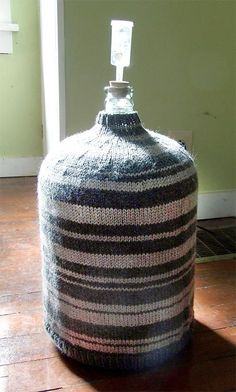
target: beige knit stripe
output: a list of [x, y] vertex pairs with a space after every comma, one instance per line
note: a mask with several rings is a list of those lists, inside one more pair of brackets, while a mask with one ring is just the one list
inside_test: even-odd
[[127, 347], [127, 345], [132, 346], [149, 344], [158, 342], [165, 339], [170, 337], [184, 330], [188, 329], [192, 321], [193, 317], [191, 317], [187, 320], [183, 322], [181, 326], [178, 328], [162, 334], [154, 336], [150, 338], [132, 340], [130, 339], [107, 339], [78, 333], [70, 329], [65, 327], [61, 324], [59, 320], [55, 320], [49, 317], [48, 316], [48, 321], [55, 327], [59, 335], [68, 341], [68, 337], [73, 338], [73, 345], [80, 345], [81, 341], [86, 341], [91, 344], [114, 346], [122, 346]]
[[59, 244], [53, 242], [42, 233], [41, 235], [45, 246], [47, 247], [48, 251], [52, 252], [56, 256], [68, 261], [78, 264], [87, 265], [94, 267], [115, 268], [131, 268], [148, 267], [166, 263], [177, 259], [185, 255], [195, 244], [196, 233], [193, 234], [185, 243], [173, 248], [157, 252], [142, 254], [128, 254], [124, 255], [108, 254], [97, 254], [82, 252], [64, 247]]
[[[124, 291], [131, 292], [135, 292], [135, 291], [139, 292], [147, 289], [147, 287], [130, 288], [118, 287], [110, 287], [110, 288], [98, 286], [92, 286], [89, 284], [79, 282], [70, 280], [65, 277], [58, 274], [58, 268], [56, 269], [57, 277], [58, 278], [59, 278], [63, 281], [69, 284], [76, 286], [84, 287], [90, 289], [90, 290], [103, 291], [118, 292], [126, 292]], [[156, 283], [152, 285], [148, 285], [148, 289], [149, 289], [166, 286], [168, 284], [174, 283], [180, 280], [189, 273], [192, 267], [190, 268], [189, 268], [180, 276], [171, 280], [170, 282], [166, 283], [160, 283], [158, 284]]]
[[[136, 193], [157, 188], [165, 187], [166, 186], [176, 184], [188, 178], [196, 172], [195, 166], [190, 166], [190, 167], [176, 174], [161, 178], [157, 179], [152, 179], [144, 180], [141, 182], [125, 182], [93, 180], [89, 180], [85, 182], [84, 179], [74, 179], [73, 177], [65, 176], [63, 179], [63, 185], [73, 185], [80, 189], [92, 189], [109, 191], [124, 192], [132, 192]], [[54, 183], [61, 183], [62, 181], [61, 176], [55, 176], [50, 180], [52, 187]]]
[[[82, 280], [89, 282], [102, 283], [117, 283], [124, 284], [131, 283], [135, 284], [155, 281], [156, 280], [161, 280], [166, 278], [170, 278], [176, 275], [180, 272], [188, 267], [194, 262], [195, 258], [195, 253], [190, 260], [178, 268], [162, 274], [143, 277], [126, 278], [104, 277], [97, 277], [89, 275], [86, 275], [72, 271], [68, 269], [63, 268], [59, 266], [56, 267], [58, 272], [70, 277], [76, 278]], [[173, 279], [168, 281], [168, 285], [169, 284], [174, 282], [177, 280]], [[53, 259], [50, 259], [49, 261], [52, 267], [53, 265]], [[154, 287], [159, 286], [158, 284]]]
[[53, 313], [57, 314], [57, 308], [62, 313], [67, 316], [74, 321], [77, 320], [91, 324], [95, 325], [131, 327], [153, 324], [170, 319], [174, 317], [183, 312], [186, 307], [190, 305], [192, 298], [192, 294], [191, 296], [187, 295], [181, 299], [181, 301], [168, 308], [155, 310], [150, 312], [134, 314], [104, 313], [93, 311], [84, 310], [60, 301], [56, 298], [49, 295], [47, 299], [48, 304], [50, 305]]
[[62, 229], [55, 224], [49, 222], [41, 216], [41, 221], [49, 227], [57, 232], [69, 237], [91, 241], [96, 241], [105, 242], [109, 241], [113, 242], [130, 241], [128, 242], [135, 241], [152, 241], [158, 239], [168, 238], [174, 236], [176, 236], [186, 230], [196, 221], [196, 214], [189, 222], [184, 225], [173, 231], [158, 233], [149, 235], [129, 236], [109, 236], [82, 234]]
[[41, 194], [39, 199], [40, 209], [43, 209], [54, 216], [75, 222], [80, 223], [111, 226], [112, 225], [138, 225], [162, 223], [177, 218], [183, 214], [183, 211], [186, 214], [196, 206], [197, 192], [193, 192], [193, 193], [184, 198], [165, 204], [148, 208], [117, 209], [109, 208], [96, 208], [88, 206], [84, 206], [47, 199]]
[[[93, 311], [111, 312], [118, 313], [130, 313], [150, 311], [155, 310], [158, 308], [164, 308], [175, 304], [179, 302], [185, 295], [190, 295], [193, 291], [194, 287], [194, 283], [192, 280], [189, 285], [184, 288], [180, 293], [174, 296], [160, 301], [156, 301], [152, 303], [146, 303], [138, 305], [127, 305], [107, 304], [91, 302], [85, 301], [75, 298], [63, 293], [55, 288], [47, 281], [47, 286], [48, 287], [44, 286], [44, 295], [58, 299], [58, 301], [65, 301], [79, 309], [87, 309]], [[47, 292], [49, 289], [49, 295]]]

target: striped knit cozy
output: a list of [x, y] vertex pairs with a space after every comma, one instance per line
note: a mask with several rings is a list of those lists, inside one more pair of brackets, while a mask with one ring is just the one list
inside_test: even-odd
[[43, 286], [46, 329], [59, 349], [65, 354], [86, 364], [112, 368], [135, 369], [161, 364], [181, 350], [188, 342], [191, 334], [194, 267], [196, 232], [196, 211], [197, 177], [193, 161], [190, 156], [177, 142], [157, 133], [143, 129], [136, 111], [130, 114], [110, 114], [100, 112], [92, 129], [68, 138], [61, 143], [59, 149], [49, 154], [42, 164], [38, 186], [40, 223], [43, 260]]

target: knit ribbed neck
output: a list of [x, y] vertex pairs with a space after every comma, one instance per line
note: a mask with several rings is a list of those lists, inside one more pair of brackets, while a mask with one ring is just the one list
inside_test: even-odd
[[107, 129], [116, 131], [117, 130], [122, 130], [131, 131], [136, 129], [142, 127], [141, 122], [140, 120], [137, 112], [135, 112], [124, 114], [111, 114], [107, 113], [104, 111], [100, 111], [97, 116], [96, 120], [96, 124], [98, 124]]

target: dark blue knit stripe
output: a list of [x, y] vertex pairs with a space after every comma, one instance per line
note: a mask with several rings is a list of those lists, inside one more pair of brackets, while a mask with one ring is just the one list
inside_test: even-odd
[[144, 140], [147, 140], [147, 143], [151, 143], [151, 142], [155, 143], [153, 139], [152, 141], [151, 138], [148, 132], [140, 125], [139, 125], [135, 128], [131, 128], [133, 127], [120, 129], [113, 127], [115, 128], [109, 128], [111, 129], [104, 127], [100, 128], [98, 134], [101, 137], [109, 137], [113, 139], [122, 137], [122, 141], [125, 143], [127, 141], [132, 141], [136, 143], [136, 142], [144, 144]]
[[111, 326], [92, 324], [82, 321], [78, 320], [74, 320], [67, 315], [57, 309], [56, 313], [55, 310], [47, 301], [44, 306], [52, 319], [55, 317], [55, 320], [60, 320], [60, 322], [63, 326], [81, 334], [85, 334], [94, 337], [98, 337], [110, 339], [122, 339], [133, 340], [149, 338], [157, 336], [174, 330], [182, 326], [182, 324], [188, 320], [190, 316], [191, 312], [188, 306], [181, 313], [176, 316], [172, 318], [149, 325], [144, 325], [136, 327], [129, 327]]
[[61, 338], [52, 328], [48, 322], [46, 322], [45, 327], [48, 332], [51, 336], [58, 349], [65, 354], [83, 363], [93, 366], [98, 366], [113, 369], [138, 370], [155, 366], [155, 371], [180, 351], [188, 344], [191, 338], [191, 330], [187, 331], [179, 341], [171, 343], [167, 346], [159, 348], [150, 352], [133, 354], [124, 354], [106, 353], [87, 350], [79, 346], [75, 346], [71, 344], [66, 340]]
[[[118, 182], [127, 182], [136, 183], [144, 181], [151, 179], [156, 179], [158, 184], [159, 180], [169, 177], [170, 175], [174, 175], [180, 173], [184, 170], [192, 166], [192, 161], [183, 157], [181, 163], [175, 166], [173, 163], [173, 156], [172, 161], [166, 164], [165, 169], [166, 170], [160, 171], [161, 168], [157, 167], [147, 173], [145, 167], [143, 172], [137, 173], [131, 176], [127, 173], [127, 169], [122, 175], [120, 172], [118, 173], [114, 170], [108, 173], [101, 169], [98, 173], [96, 170], [96, 162], [94, 162], [94, 171], [86, 172], [86, 181], [93, 180], [98, 180], [102, 181], [106, 180]], [[81, 180], [81, 176], [84, 175], [84, 171], [82, 171], [82, 168], [78, 168], [75, 172], [74, 168], [67, 168], [66, 173], [64, 173], [65, 179], [68, 177], [76, 182], [76, 179]], [[83, 162], [82, 167], [86, 166], [86, 162]], [[166, 160], [166, 153], [163, 157], [163, 160]]]
[[[114, 154], [111, 159], [104, 160], [104, 153], [101, 148], [101, 156], [92, 157], [92, 156], [86, 154], [79, 158], [77, 164], [75, 164], [74, 156], [63, 156], [62, 159], [69, 161], [66, 170], [62, 162], [63, 176], [77, 179], [86, 178], [86, 181], [90, 179], [116, 181], [131, 181], [132, 178], [137, 179], [142, 178], [143, 180], [151, 178], [163, 178], [169, 175], [174, 174], [179, 172], [179, 166], [183, 168], [191, 166], [192, 162], [186, 152], [180, 150], [177, 154], [173, 154], [170, 152], [160, 153], [156, 156], [152, 157], [153, 153], [146, 157], [145, 161], [141, 160], [130, 160], [129, 157], [122, 156], [122, 150], [118, 155]], [[57, 163], [55, 170], [55, 174], [60, 173], [60, 163]], [[140, 150], [145, 152], [145, 146]], [[130, 173], [134, 174], [134, 177], [129, 175]], [[163, 173], [159, 170], [164, 170]], [[119, 169], [117, 172], [117, 166]]]
[[106, 225], [84, 224], [79, 223], [75, 222], [51, 215], [49, 211], [43, 211], [41, 212], [44, 219], [51, 224], [57, 226], [62, 229], [66, 230], [80, 234], [88, 235], [111, 236], [134, 236], [149, 235], [174, 231], [187, 224], [196, 215], [197, 209], [195, 206], [191, 211], [188, 212], [175, 219], [160, 223], [146, 225]]
[[[76, 178], [84, 178], [87, 180], [91, 179], [117, 181], [128, 181], [132, 178], [130, 174], [134, 175], [134, 179], [139, 178], [148, 179], [154, 172], [155, 174], [154, 178], [158, 178], [158, 175], [163, 176], [162, 170], [165, 172], [169, 170], [178, 170], [178, 166], [183, 166], [188, 163], [193, 163], [184, 150], [182, 151], [181, 149], [174, 153], [167, 151], [163, 153], [160, 152], [158, 155], [153, 157], [153, 153], [148, 154], [144, 159], [138, 158], [139, 154], [137, 155], [136, 159], [131, 160], [129, 156], [126, 156], [124, 152], [127, 149], [122, 144], [120, 153], [117, 146], [118, 142], [115, 143], [116, 149], [116, 154], [113, 154], [110, 158], [104, 159], [104, 152], [102, 148], [97, 150], [102, 152], [93, 157], [91, 154], [86, 153], [78, 157], [76, 163], [74, 155], [69, 155], [64, 152], [61, 155], [61, 159], [54, 167], [56, 177], [59, 174], [61, 169], [63, 171], [62, 175], [72, 177], [76, 180]], [[147, 151], [146, 146], [140, 146], [140, 153]], [[68, 162], [65, 170], [64, 161]], [[101, 164], [97, 164], [98, 160]], [[50, 174], [53, 175], [53, 170]], [[98, 141], [100, 139], [98, 134]]]
[[[184, 170], [192, 166], [192, 162], [188, 159], [189, 160], [183, 160], [183, 161], [181, 165], [175, 166], [174, 167], [172, 163], [168, 168], [168, 164], [166, 167], [166, 170], [160, 171], [157, 169], [153, 171], [146, 173], [139, 174], [139, 173], [133, 176], [128, 176], [130, 175], [124, 173], [121, 178], [118, 178], [118, 181], [123, 182], [123, 181], [132, 182], [140, 182], [145, 181], [151, 179], [156, 179], [158, 183], [159, 179], [163, 179], [175, 174], [180, 173]], [[109, 181], [113, 181], [113, 175], [111, 172], [111, 177], [109, 177]], [[104, 180], [104, 176], [103, 174], [103, 178]], [[99, 179], [101, 178], [96, 178]]]
[[[147, 314], [155, 312], [158, 310], [163, 311], [163, 310], [167, 310], [174, 306], [172, 305], [174, 304], [168, 305], [159, 305], [157, 304], [156, 306], [151, 309], [147, 309], [139, 310], [138, 312], [134, 310], [133, 311], [125, 312], [125, 316], [130, 315], [130, 316], [140, 314], [138, 315], [144, 314], [148, 315]], [[77, 309], [84, 309], [82, 310], [91, 312], [91, 308], [86, 308], [83, 304], [83, 307], [80, 306], [80, 304], [76, 304], [70, 305], [72, 304], [64, 299], [60, 298], [60, 303], [63, 303], [67, 305], [72, 306]], [[193, 297], [192, 288], [191, 288], [184, 294], [183, 294], [182, 298], [175, 302], [174, 305], [180, 304], [185, 298], [191, 296]], [[118, 312], [116, 310], [112, 310], [105, 308], [107, 309], [103, 310], [99, 309], [99, 313], [102, 314], [108, 314], [110, 315], [115, 314], [115, 316]], [[47, 288], [48, 294], [48, 298], [52, 299], [53, 297], [55, 298], [59, 298], [54, 294], [50, 288]], [[123, 312], [119, 312], [120, 313], [118, 314], [123, 314]], [[191, 303], [191, 300], [188, 302]]]
[[[136, 282], [128, 283], [122, 283], [110, 282], [106, 283], [102, 282], [92, 282], [88, 280], [83, 279], [72, 276], [68, 276], [68, 274], [61, 272], [60, 273], [60, 277], [65, 279], [72, 283], [79, 284], [85, 284], [92, 289], [96, 289], [98, 288], [103, 290], [110, 289], [116, 289], [120, 290], [125, 289], [125, 290], [132, 289], [140, 289], [147, 288], [147, 285], [153, 286], [156, 285], [163, 285], [168, 284], [170, 283], [175, 284], [174, 280], [180, 279], [184, 274], [189, 272], [193, 267], [192, 263], [190, 266], [188, 266], [184, 269], [174, 275], [161, 279], [159, 278], [147, 283], [146, 281], [141, 283], [134, 283]], [[162, 289], [162, 286], [159, 286], [159, 289]]]
[[170, 260], [169, 263], [159, 264], [157, 259], [157, 265], [150, 267], [134, 268], [114, 268], [94, 267], [87, 265], [86, 266], [79, 263], [74, 263], [56, 256], [49, 251], [44, 245], [43, 250], [45, 257], [45, 263], [50, 265], [54, 268], [57, 267], [61, 267], [69, 271], [81, 274], [87, 276], [106, 278], [117, 278], [126, 279], [135, 278], [150, 277], [154, 275], [159, 275], [170, 272], [179, 268], [183, 266], [194, 256], [195, 252], [195, 244], [185, 255], [177, 259]]
[[65, 184], [53, 183], [53, 180], [46, 180], [41, 184], [44, 194], [56, 201], [66, 202], [83, 206], [89, 206], [105, 208], [144, 208], [162, 205], [183, 198], [197, 190], [197, 176], [194, 174], [188, 178], [178, 182], [178, 187], [176, 183], [170, 185], [141, 192], [124, 192], [90, 189], [80, 189], [75, 186]]
[[[146, 343], [148, 342], [138, 343], [130, 342], [126, 340], [125, 339], [121, 345], [121, 343], [117, 344], [118, 343], [114, 344], [118, 352], [119, 348], [134, 347], [138, 348], [139, 347], [150, 345], [163, 342], [167, 339], [166, 336], [162, 337], [158, 335], [152, 339], [152, 342]], [[91, 342], [91, 338], [82, 338], [80, 336], [79, 340], [82, 342], [92, 343]], [[98, 346], [100, 345], [102, 351], [102, 346], [104, 346], [104, 343], [99, 341], [97, 341], [96, 344]], [[183, 329], [187, 328], [190, 324], [190, 322], [186, 322], [183, 326]], [[176, 337], [179, 335], [179, 331], [172, 334], [171, 337]], [[69, 332], [67, 332], [68, 335], [73, 338], [73, 335]], [[112, 343], [106, 343], [105, 346], [109, 345], [113, 345], [113, 341]], [[94, 338], [92, 338], [92, 339], [94, 343]]]
[[68, 249], [72, 249], [76, 251], [85, 252], [89, 254], [99, 254], [103, 255], [108, 254], [122, 255], [137, 254], [147, 254], [161, 251], [173, 248], [184, 244], [192, 235], [196, 229], [196, 223], [194, 222], [184, 231], [176, 235], [170, 236], [170, 237], [153, 240], [139, 241], [123, 241], [119, 242], [115, 241], [95, 241], [75, 238], [64, 235], [48, 225], [42, 224], [41, 228], [44, 233], [52, 242], [57, 243]]
[[[135, 133], [136, 129], [137, 128], [141, 127], [141, 122], [137, 112], [135, 112], [127, 114], [116, 114], [115, 116], [107, 113], [104, 111], [100, 111], [102, 112], [99, 112], [96, 118], [96, 124], [99, 124], [106, 129], [114, 131], [117, 130], [117, 126], [119, 128], [118, 131], [128, 133], [128, 128], [131, 129], [132, 127]], [[147, 131], [143, 128], [142, 127], [143, 131]]]
[[173, 284], [167, 284], [160, 289], [160, 287], [148, 288], [136, 291], [125, 291], [99, 290], [92, 289], [79, 284], [74, 285], [61, 279], [59, 272], [57, 274], [51, 269], [45, 266], [44, 274], [50, 285], [63, 293], [84, 301], [93, 302], [98, 298], [100, 303], [106, 304], [129, 305], [136, 305], [150, 303], [170, 298], [182, 292], [183, 289], [189, 285], [193, 278], [194, 268], [193, 268], [183, 277]]

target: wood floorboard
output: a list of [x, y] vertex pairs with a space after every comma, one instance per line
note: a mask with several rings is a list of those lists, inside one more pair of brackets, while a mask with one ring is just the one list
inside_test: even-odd
[[0, 350], [1, 354], [0, 359], [0, 365], [8, 365], [18, 363], [50, 358], [52, 357], [59, 356], [57, 351], [47, 336], [45, 336], [45, 331], [37, 334], [30, 334], [28, 331], [28, 334], [19, 336], [9, 337], [0, 339]]
[[24, 336], [28, 334], [35, 334], [43, 332], [43, 318], [42, 311], [32, 310], [31, 311], [27, 311], [16, 314], [5, 315], [1, 316], [0, 338], [7, 338], [17, 336]]
[[5, 295], [5, 294], [0, 296], [0, 315], [4, 315], [20, 313], [27, 311], [31, 312], [33, 309], [33, 311], [38, 310], [42, 310], [42, 293], [40, 289], [39, 291], [20, 294], [11, 294]]
[[[87, 367], [60, 355], [43, 329], [40, 250], [37, 214], [36, 185], [36, 178], [0, 179], [0, 232], [1, 240], [0, 277], [0, 392], [33, 392], [57, 390], [67, 392], [116, 392], [154, 392], [158, 391], [187, 392], [236, 392], [236, 261], [210, 262], [196, 265], [195, 296], [195, 324], [192, 344], [178, 356], [159, 370], [152, 369], [135, 373], [109, 371], [102, 369]], [[208, 228], [235, 223], [230, 219], [221, 222], [201, 221]]]

